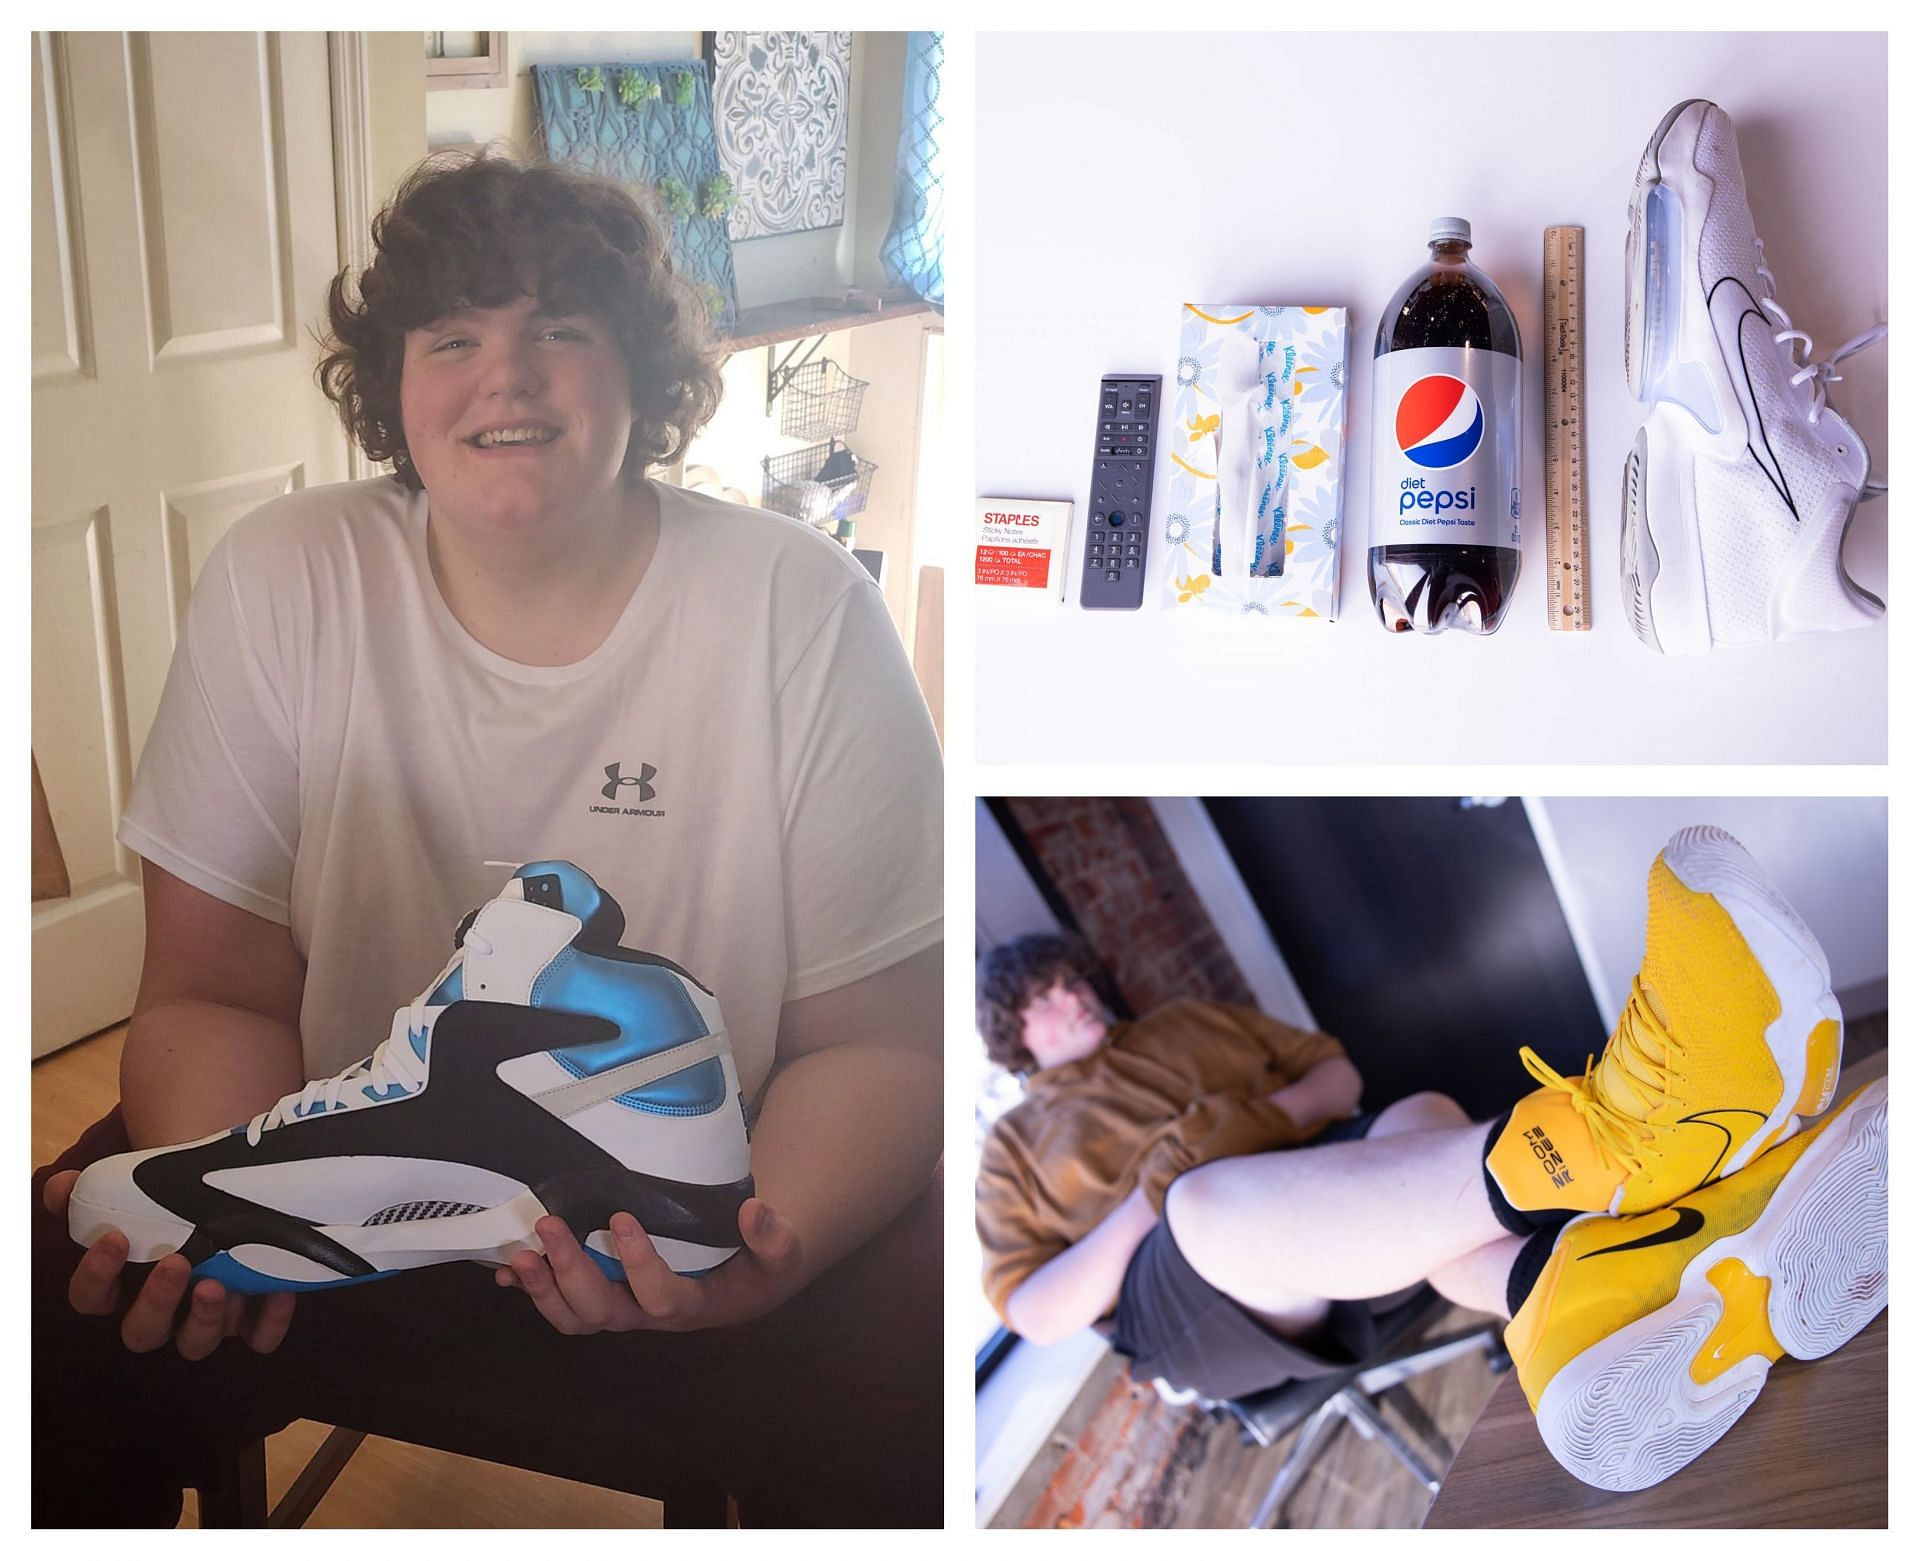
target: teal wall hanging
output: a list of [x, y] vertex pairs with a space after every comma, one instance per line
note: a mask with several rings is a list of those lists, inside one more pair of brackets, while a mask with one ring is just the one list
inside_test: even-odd
[[672, 221], [672, 253], [676, 270], [702, 295], [716, 329], [732, 328], [740, 313], [727, 219], [738, 200], [730, 179], [722, 172], [716, 142], [712, 98], [704, 60], [658, 64], [536, 65], [531, 67], [547, 157], [583, 166], [638, 191], [650, 189]]

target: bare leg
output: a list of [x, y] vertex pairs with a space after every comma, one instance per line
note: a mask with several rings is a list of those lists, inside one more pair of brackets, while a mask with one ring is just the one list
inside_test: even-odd
[[1444, 1097], [1425, 1093], [1397, 1103], [1382, 1115], [1368, 1140], [1219, 1160], [1187, 1173], [1170, 1187], [1163, 1212], [1183, 1254], [1207, 1282], [1259, 1313], [1288, 1314], [1305, 1298], [1369, 1299], [1403, 1289], [1468, 1254], [1509, 1237], [1487, 1203], [1482, 1164], [1485, 1124], [1466, 1124], [1458, 1106]]
[[1427, 1276], [1428, 1281], [1438, 1292], [1462, 1307], [1504, 1318], [1509, 1317], [1507, 1296], [1509, 1276], [1526, 1238], [1514, 1235], [1508, 1235], [1442, 1265]]

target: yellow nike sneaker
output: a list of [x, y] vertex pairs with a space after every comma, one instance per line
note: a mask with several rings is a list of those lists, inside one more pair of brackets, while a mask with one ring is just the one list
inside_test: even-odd
[[1838, 1077], [1843, 1029], [1825, 957], [1815, 938], [1732, 835], [1701, 825], [1673, 835], [1650, 869], [1647, 950], [1623, 1012], [1601, 1058], [1578, 1079], [1564, 1078], [1527, 1047], [1519, 1055], [1541, 1087], [1518, 1103], [1486, 1159], [1487, 1171], [1514, 1209], [1632, 1214], [1661, 1207], [1739, 1169], [1826, 1108]]
[[1888, 1302], [1887, 1085], [1883, 1078], [1857, 1092], [1845, 1105], [1740, 1172], [1696, 1191], [1669, 1209], [1627, 1218], [1580, 1216], [1563, 1227], [1537, 1282], [1505, 1333], [1508, 1346], [1546, 1446], [1566, 1469], [1591, 1486], [1634, 1491], [1666, 1479], [1713, 1444], [1751, 1404], [1781, 1354], [1813, 1360], [1840, 1348], [1878, 1314]]

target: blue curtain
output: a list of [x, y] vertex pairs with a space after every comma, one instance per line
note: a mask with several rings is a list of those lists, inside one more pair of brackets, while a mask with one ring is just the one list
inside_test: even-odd
[[938, 306], [944, 302], [944, 165], [940, 138], [945, 121], [939, 106], [941, 72], [944, 61], [944, 35], [938, 31], [909, 33], [901, 131], [896, 164], [893, 218], [880, 255], [891, 283], [909, 287], [920, 297]]

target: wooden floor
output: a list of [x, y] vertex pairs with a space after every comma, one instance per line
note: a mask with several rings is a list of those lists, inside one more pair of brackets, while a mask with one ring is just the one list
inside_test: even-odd
[[[1123, 1358], [1104, 1359], [992, 1521], [994, 1527], [1122, 1528], [1211, 1528], [1247, 1526], [1296, 1438], [1292, 1434], [1267, 1450], [1240, 1444], [1237, 1428], [1193, 1408], [1166, 1406], [1152, 1388], [1131, 1382]], [[1286, 1525], [1297, 1528], [1412, 1528], [1421, 1525], [1430, 1495], [1383, 1446], [1343, 1427], [1314, 1464], [1286, 1508]], [[1477, 1355], [1439, 1368], [1407, 1384], [1451, 1448], [1464, 1439], [1500, 1380]], [[1435, 1332], [1451, 1332], [1486, 1320], [1455, 1307], [1433, 1324]], [[1427, 1456], [1443, 1467], [1446, 1460], [1435, 1452]]]
[[[661, 1506], [657, 1501], [371, 1436], [363, 1443], [306, 1524], [308, 1528], [436, 1527], [655, 1528], [661, 1525]], [[32, 1151], [36, 1167], [54, 1158], [118, 1101], [118, 1058], [125, 1030], [120, 1026], [37, 1061], [32, 1070]], [[267, 1441], [269, 1504], [278, 1501], [332, 1428], [301, 1420]], [[188, 1491], [181, 1527], [197, 1527], [195, 1497]], [[243, 1348], [233, 1341], [222, 1348]]]

